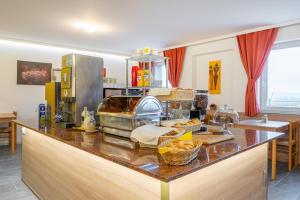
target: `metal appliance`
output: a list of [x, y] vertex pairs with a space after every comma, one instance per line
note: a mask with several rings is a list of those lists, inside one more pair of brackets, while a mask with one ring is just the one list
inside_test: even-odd
[[152, 96], [147, 96], [143, 97], [139, 96], [112, 96], [104, 99], [99, 105], [98, 109], [98, 113], [100, 120], [100, 125], [105, 133], [121, 136], [129, 138], [133, 129], [140, 126], [148, 124], [160, 124], [161, 117], [162, 113], [162, 106], [159, 100]]
[[81, 124], [81, 113], [86, 106], [89, 111], [94, 111], [96, 114], [98, 103], [103, 99], [103, 59], [99, 57], [93, 57], [84, 55], [74, 54], [70, 54], [62, 57], [61, 82], [61, 101], [63, 118], [63, 122], [59, 123], [65, 127], [80, 126]]
[[60, 101], [61, 101], [61, 83], [59, 82], [50, 82], [45, 84], [45, 98], [49, 112], [50, 116], [48, 117], [51, 122], [51, 124], [54, 124], [55, 120], [55, 116], [58, 110], [58, 106]]
[[[105, 98], [111, 96], [126, 95], [126, 88], [111, 88], [105, 87], [107, 88], [103, 88], [103, 98]], [[140, 88], [128, 88], [128, 95], [142, 96], [141, 95], [143, 94], [143, 90]]]

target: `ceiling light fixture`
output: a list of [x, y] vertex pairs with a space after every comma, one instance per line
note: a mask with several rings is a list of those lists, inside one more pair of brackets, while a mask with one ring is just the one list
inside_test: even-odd
[[100, 32], [106, 32], [110, 29], [107, 26], [95, 24], [84, 22], [78, 22], [80, 21], [73, 23], [73, 25], [75, 28], [83, 30], [89, 33]]
[[82, 24], [81, 28], [87, 32], [90, 33], [96, 32], [97, 30], [97, 29], [96, 25], [90, 24]]

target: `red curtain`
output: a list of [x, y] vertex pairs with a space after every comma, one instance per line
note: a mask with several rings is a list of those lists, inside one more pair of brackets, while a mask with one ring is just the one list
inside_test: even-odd
[[186, 47], [179, 47], [181, 48], [177, 48], [164, 51], [164, 56], [169, 58], [169, 62], [168, 77], [172, 87], [178, 87], [181, 75], [183, 64], [185, 53]]
[[266, 30], [250, 33], [237, 36], [237, 40], [239, 48], [240, 55], [248, 78], [245, 100], [245, 114], [248, 116], [255, 116], [259, 112], [259, 108], [257, 103], [256, 94], [256, 81], [260, 76], [263, 70], [263, 68], [269, 54], [278, 32], [278, 28], [275, 28]]

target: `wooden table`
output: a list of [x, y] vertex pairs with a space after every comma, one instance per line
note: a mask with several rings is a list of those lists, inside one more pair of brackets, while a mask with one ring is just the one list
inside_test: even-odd
[[[261, 130], [268, 131], [280, 132], [284, 132], [289, 130], [289, 122], [279, 121], [272, 121], [268, 120], [266, 123], [262, 123], [261, 120], [251, 119], [247, 119], [249, 120], [244, 120], [239, 122], [238, 124], [234, 124], [234, 127], [238, 128], [249, 129]], [[277, 142], [275, 138], [273, 141], [272, 139], [272, 180], [275, 180], [276, 178], [276, 167], [277, 147]]]
[[11, 148], [11, 153], [14, 154], [15, 154], [16, 150], [16, 142], [17, 138], [16, 129], [16, 123], [12, 120], [16, 120], [17, 116], [16, 117], [16, 113], [0, 113], [0, 123], [9, 123], [9, 124], [11, 128], [11, 140], [10, 144]]

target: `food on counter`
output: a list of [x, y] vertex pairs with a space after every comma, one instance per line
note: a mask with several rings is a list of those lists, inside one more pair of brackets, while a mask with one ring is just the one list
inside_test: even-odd
[[159, 141], [158, 145], [159, 144], [167, 140], [174, 140], [179, 138], [184, 135], [186, 131], [185, 130], [185, 129], [176, 128], [172, 128], [172, 130], [165, 134], [159, 137]]
[[187, 132], [191, 132], [190, 131], [194, 132], [200, 130], [202, 122], [197, 118], [194, 119], [190, 120], [186, 119], [182, 119], [166, 120], [161, 122], [161, 126], [167, 127], [171, 127], [179, 129], [184, 129], [186, 133]]
[[209, 124], [211, 120], [212, 120], [214, 115], [217, 110], [217, 105], [215, 104], [211, 104], [210, 103], [209, 108], [207, 111], [204, 121], [205, 124]]
[[174, 130], [173, 130], [165, 134], [163, 135], [165, 136], [174, 136], [178, 134], [178, 132]]
[[213, 123], [218, 123], [216, 124], [222, 125], [222, 131], [226, 134], [231, 134], [231, 132], [228, 128], [228, 124], [237, 123], [238, 123], [239, 119], [239, 115], [238, 114], [234, 109], [227, 105], [223, 105], [225, 106], [220, 108], [215, 112], [214, 117]]
[[226, 123], [234, 123], [234, 119], [229, 115], [225, 115], [221, 116], [222, 115], [219, 115], [215, 117], [215, 121]]
[[165, 88], [154, 88], [150, 90], [149, 95], [154, 96], [160, 100], [161, 101], [184, 101], [188, 100], [193, 101], [195, 97], [195, 91], [191, 89], [171, 88], [173, 89]]
[[131, 140], [135, 142], [139, 142], [141, 147], [142, 146], [148, 145], [146, 146], [149, 147], [156, 148], [159, 143], [160, 137], [166, 134], [171, 132], [175, 128], [167, 127], [161, 127], [154, 125], [143, 125], [145, 126], [138, 127], [132, 131], [131, 136]]
[[178, 101], [175, 101], [171, 102], [171, 108], [174, 109], [179, 109], [180, 107], [180, 102]]
[[133, 98], [129, 100], [129, 111], [131, 114], [134, 110], [136, 106], [140, 99], [138, 98]]
[[178, 128], [182, 128], [186, 126], [192, 126], [201, 124], [201, 121], [197, 118], [195, 118], [186, 122], [179, 122], [174, 124], [173, 127]]
[[172, 141], [165, 146], [163, 147], [165, 152], [176, 153], [180, 151], [183, 151], [195, 148], [196, 146], [193, 142], [192, 140], [174, 140]]
[[192, 107], [192, 101], [181, 101], [180, 103], [183, 110], [187, 110], [190, 111]]
[[184, 140], [176, 139], [177, 140], [167, 141], [163, 142], [165, 143], [161, 143], [158, 149], [159, 152], [165, 162], [166, 163], [172, 165], [183, 165], [187, 164], [197, 157], [200, 150], [200, 148], [202, 144], [203, 143], [201, 139]]
[[[143, 125], [152, 124], [159, 124], [161, 119], [162, 107], [159, 101], [155, 98], [151, 96], [139, 97], [141, 96], [111, 96], [106, 98], [99, 104], [98, 111], [99, 119], [101, 127], [105, 127], [111, 130], [107, 133], [119, 135], [117, 131], [125, 131], [127, 132], [126, 136], [122, 134], [121, 136], [126, 137], [130, 137], [130, 132], [136, 128]], [[116, 131], [112, 131], [113, 128]]]
[[220, 108], [214, 113], [214, 121], [218, 123], [237, 123], [239, 120], [239, 116], [237, 112], [233, 109], [227, 105], [223, 105], [225, 106]]

